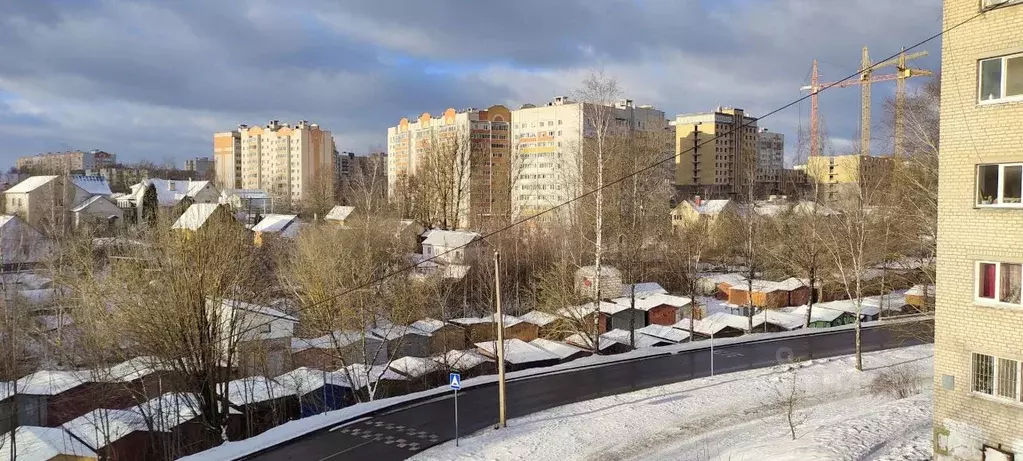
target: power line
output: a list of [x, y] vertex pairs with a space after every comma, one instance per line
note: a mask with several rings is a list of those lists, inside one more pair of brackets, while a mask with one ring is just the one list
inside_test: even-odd
[[[743, 122], [737, 127], [713, 137], [702, 143], [696, 141], [693, 147], [655, 162], [594, 189], [530, 216], [518, 220], [498, 229], [485, 234], [469, 243], [457, 246], [415, 263], [392, 271], [364, 283], [298, 309], [294, 314], [298, 314], [309, 309], [364, 289], [400, 274], [414, 270], [424, 263], [431, 262], [441, 257], [487, 240], [489, 238], [576, 202], [597, 192], [620, 183], [632, 177], [658, 167], [664, 163], [675, 159], [678, 155], [692, 151], [714, 141], [750, 126], [751, 122]], [[818, 94], [850, 79], [857, 78], [864, 72], [871, 70], [880, 63], [896, 58], [900, 53], [917, 48], [985, 14], [989, 9], [980, 12], [963, 21], [953, 25], [875, 63], [828, 85], [822, 86], [817, 92]], [[765, 114], [756, 120], [762, 120], [802, 102], [811, 97], [812, 93], [800, 97]], [[238, 337], [269, 324], [273, 320], [257, 323], [249, 328], [240, 331], [236, 334]], [[0, 420], [12, 419], [21, 413], [17, 412]], [[37, 405], [25, 411], [32, 411], [42, 407]], [[125, 378], [131, 374], [126, 374], [116, 379]]]

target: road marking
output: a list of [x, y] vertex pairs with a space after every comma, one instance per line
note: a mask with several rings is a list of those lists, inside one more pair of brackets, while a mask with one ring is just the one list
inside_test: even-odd
[[328, 432], [333, 432], [337, 430], [366, 421], [373, 419], [369, 417], [364, 417], [359, 419], [358, 419], [339, 425], [332, 427]]
[[325, 461], [334, 458], [347, 452], [349, 452], [367, 444], [372, 443], [371, 441], [367, 441], [357, 445], [338, 452], [323, 458], [317, 461]]

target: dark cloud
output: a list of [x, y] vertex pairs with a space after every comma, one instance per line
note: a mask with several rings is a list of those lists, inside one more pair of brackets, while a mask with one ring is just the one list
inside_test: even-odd
[[[0, 163], [11, 164], [15, 156], [67, 146], [111, 149], [127, 159], [208, 156], [210, 133], [242, 123], [261, 123], [269, 118], [315, 120], [333, 131], [340, 147], [361, 151], [371, 144], [383, 144], [385, 129], [400, 117], [444, 108], [539, 102], [575, 87], [583, 70], [600, 65], [621, 78], [626, 90], [672, 113], [706, 110], [721, 104], [740, 106], [760, 115], [796, 97], [814, 57], [822, 60], [823, 78], [838, 79], [857, 68], [860, 46], [869, 45], [875, 58], [938, 30], [941, 7], [928, 0], [909, 0], [897, 2], [821, 0], [647, 0], [471, 2], [440, 0], [429, 2], [370, 2], [235, 0], [128, 1], [124, 0], [0, 0], [0, 41], [5, 48], [0, 73], [0, 123]], [[833, 135], [854, 139], [858, 117], [858, 93], [850, 88], [822, 96], [822, 107]], [[764, 124], [793, 138], [802, 118], [795, 108]], [[921, 63], [936, 69], [937, 56]], [[876, 100], [891, 90], [878, 86]]]

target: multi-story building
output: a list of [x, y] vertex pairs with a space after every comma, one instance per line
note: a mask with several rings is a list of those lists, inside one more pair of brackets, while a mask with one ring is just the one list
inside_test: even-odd
[[195, 172], [196, 176], [200, 178], [205, 178], [210, 169], [214, 167], [214, 161], [207, 157], [198, 157], [185, 160], [183, 170], [188, 171]]
[[934, 453], [937, 460], [1020, 460], [1023, 456], [1023, 299], [1023, 109], [1023, 0], [944, 0], [943, 29], [950, 29], [942, 37], [937, 262], [934, 379]]
[[236, 189], [241, 187], [242, 179], [242, 163], [241, 134], [239, 130], [233, 130], [215, 133], [213, 139], [215, 182], [218, 188], [225, 189]]
[[[334, 142], [330, 131], [321, 129], [319, 125], [302, 120], [293, 126], [276, 120], [272, 120], [264, 127], [239, 125], [240, 156], [235, 157], [235, 163], [240, 159], [241, 165], [240, 187], [225, 187], [229, 189], [262, 189], [281, 200], [296, 202], [310, 196], [315, 187], [332, 191]], [[228, 157], [233, 154], [223, 153], [223, 162], [226, 171], [221, 177], [221, 157], [218, 157], [217, 171], [219, 180], [226, 181], [232, 179], [227, 176], [232, 169], [228, 165]], [[222, 145], [229, 145], [234, 135], [222, 134]], [[215, 151], [219, 136], [214, 135]]]
[[[879, 180], [882, 176], [892, 165], [892, 157], [868, 156], [857, 154], [837, 156], [818, 156], [810, 157], [805, 167], [805, 171], [809, 179], [815, 181], [820, 187], [821, 199], [832, 202], [840, 199], [844, 190], [853, 190], [853, 186], [867, 181]], [[873, 184], [862, 184], [869, 187]]]
[[116, 155], [99, 150], [85, 151], [72, 151], [40, 154], [32, 156], [17, 158], [16, 165], [18, 169], [39, 173], [62, 174], [72, 171], [110, 167], [116, 164]]
[[457, 223], [448, 223], [464, 228], [480, 228], [489, 222], [506, 219], [509, 213], [510, 112], [505, 106], [495, 105], [483, 110], [470, 108], [460, 112], [450, 107], [437, 118], [425, 112], [415, 121], [403, 117], [397, 126], [388, 128], [387, 173], [389, 200], [400, 200], [400, 189], [407, 178], [421, 173], [424, 168], [450, 168], [453, 174], [440, 175], [451, 179], [443, 184], [435, 184], [430, 187], [445, 187], [458, 191], [452, 194], [437, 194], [441, 197], [454, 197], [448, 207], [457, 210]]
[[676, 129], [676, 186], [693, 194], [708, 198], [738, 197], [746, 193], [750, 175], [757, 175], [758, 146], [757, 137], [757, 119], [747, 115], [739, 108], [719, 107], [713, 112], [677, 115], [674, 122]]
[[335, 180], [339, 181], [350, 176], [353, 170], [355, 161], [355, 156], [354, 152], [335, 152], [334, 153], [335, 161], [334, 159]]
[[[663, 112], [648, 105], [635, 106], [632, 100], [622, 100], [613, 106], [595, 106], [591, 104], [572, 101], [567, 97], [559, 96], [543, 106], [528, 104], [512, 112], [511, 138], [513, 143], [511, 171], [512, 179], [511, 201], [512, 215], [516, 217], [526, 217], [535, 215], [565, 202], [582, 193], [585, 188], [588, 160], [583, 158], [584, 143], [593, 136], [594, 117], [602, 117], [600, 108], [610, 110], [615, 122], [611, 128], [611, 136], [618, 136], [638, 132], [662, 134], [668, 126]], [[572, 218], [573, 204], [537, 217], [538, 222], [566, 222]]]
[[757, 167], [756, 180], [758, 188], [769, 194], [777, 194], [781, 189], [781, 182], [784, 166], [784, 135], [776, 132], [769, 132], [767, 128], [760, 127], [757, 136]]

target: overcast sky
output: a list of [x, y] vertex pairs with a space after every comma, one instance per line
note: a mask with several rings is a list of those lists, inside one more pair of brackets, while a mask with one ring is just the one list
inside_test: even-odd
[[[123, 161], [181, 162], [186, 158], [211, 155], [211, 133], [244, 124], [264, 124], [268, 119], [315, 121], [333, 132], [339, 149], [363, 153], [386, 144], [386, 129], [401, 117], [456, 108], [547, 102], [552, 96], [571, 93], [588, 70], [599, 67], [620, 80], [627, 96], [639, 104], [652, 104], [669, 115], [710, 110], [721, 104], [743, 108], [757, 117], [800, 96], [814, 58], [820, 59], [822, 80], [836, 80], [856, 71], [864, 44], [877, 60], [940, 30], [941, 0], [435, 0], [431, 1], [297, 0], [0, 0], [0, 166], [11, 166], [16, 157], [43, 151], [105, 149]], [[859, 90], [843, 88], [821, 96], [822, 114], [836, 150], [858, 137]], [[785, 134], [791, 157], [798, 128], [808, 126], [808, 102], [763, 120], [760, 125]], [[938, 71], [940, 43], [936, 40], [923, 48], [932, 54], [915, 65]], [[894, 92], [894, 84], [874, 85], [875, 102]], [[880, 123], [882, 106], [875, 103], [875, 119]]]

